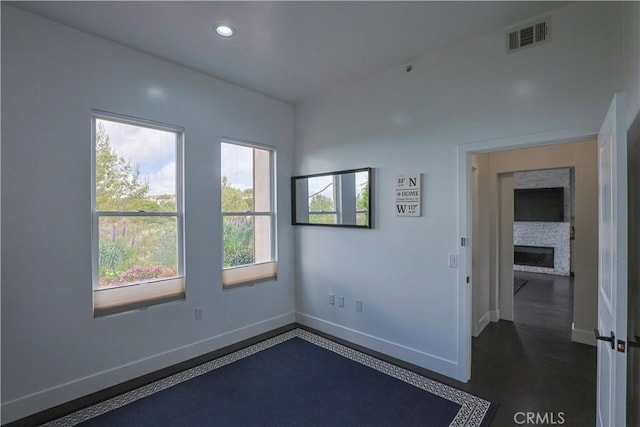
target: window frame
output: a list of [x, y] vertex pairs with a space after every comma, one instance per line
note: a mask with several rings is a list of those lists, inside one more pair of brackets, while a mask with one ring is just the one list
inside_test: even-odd
[[[172, 301], [185, 299], [185, 282], [184, 209], [184, 150], [185, 128], [183, 127], [116, 113], [93, 109], [91, 115], [91, 213], [92, 217], [91, 232], [92, 280], [92, 291], [94, 318], [147, 307]], [[96, 189], [97, 185], [96, 178], [96, 136], [98, 119], [106, 121], [174, 133], [175, 134], [176, 192], [176, 211], [97, 211]], [[110, 217], [176, 217], [177, 273], [174, 277], [149, 280], [121, 285], [116, 285], [102, 290], [99, 285], [99, 219]]]
[[[222, 286], [224, 290], [271, 280], [277, 280], [277, 265], [278, 261], [277, 242], [277, 190], [276, 179], [277, 175], [276, 164], [277, 150], [275, 146], [222, 136], [220, 140], [220, 189], [222, 190], [222, 173], [223, 167], [222, 150], [223, 144], [227, 144], [266, 151], [269, 153], [269, 197], [270, 211], [263, 211], [227, 212], [222, 210], [222, 191], [220, 195], [221, 229], [221, 254], [222, 276]], [[269, 261], [230, 267], [224, 267], [224, 218], [233, 216], [258, 217], [270, 217], [270, 248], [271, 260]], [[252, 169], [253, 188], [254, 192], [256, 187], [255, 166], [254, 162]], [[254, 241], [254, 255], [255, 253], [255, 239]], [[256, 198], [254, 193], [254, 204]]]

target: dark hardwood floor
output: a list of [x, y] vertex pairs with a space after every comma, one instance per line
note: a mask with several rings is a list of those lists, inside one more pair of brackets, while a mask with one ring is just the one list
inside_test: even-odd
[[479, 337], [473, 339], [472, 356], [472, 380], [461, 387], [500, 404], [492, 427], [513, 426], [525, 419], [521, 412], [534, 412], [543, 417], [547, 414], [548, 426], [553, 424], [582, 427], [595, 426], [596, 376], [596, 347], [571, 342], [571, 331], [573, 307], [573, 278], [517, 272], [517, 276], [529, 280], [514, 296], [514, 322], [504, 321], [489, 324]]

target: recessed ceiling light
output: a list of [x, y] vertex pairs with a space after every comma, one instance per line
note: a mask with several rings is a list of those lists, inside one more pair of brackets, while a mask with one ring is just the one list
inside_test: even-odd
[[225, 24], [216, 24], [214, 27], [217, 34], [223, 37], [231, 37], [235, 35], [236, 34], [236, 30], [231, 25]]

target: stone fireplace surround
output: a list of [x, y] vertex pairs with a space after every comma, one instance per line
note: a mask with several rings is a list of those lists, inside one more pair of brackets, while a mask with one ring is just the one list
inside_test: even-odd
[[571, 245], [570, 235], [572, 211], [571, 206], [572, 191], [571, 186], [571, 170], [567, 168], [530, 171], [514, 173], [514, 189], [531, 188], [541, 188], [564, 187], [565, 200], [564, 209], [564, 222], [514, 222], [514, 246], [529, 246], [554, 248], [554, 268], [536, 266], [514, 265], [514, 270], [570, 276], [570, 263]]

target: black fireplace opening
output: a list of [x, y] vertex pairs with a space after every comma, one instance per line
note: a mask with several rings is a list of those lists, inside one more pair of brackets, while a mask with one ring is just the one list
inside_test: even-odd
[[554, 248], [552, 247], [526, 246], [520, 245], [514, 245], [514, 264], [519, 265], [541, 267], [554, 268]]

